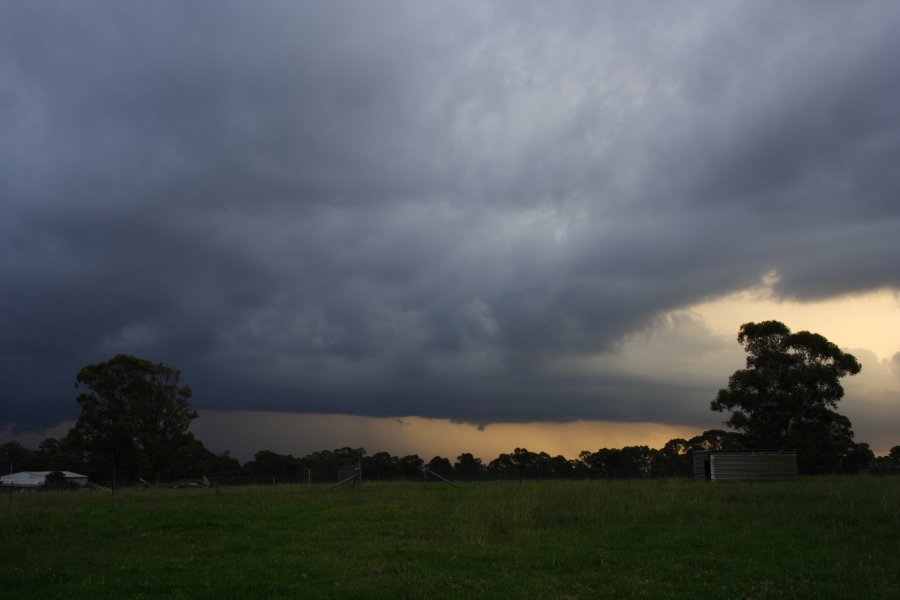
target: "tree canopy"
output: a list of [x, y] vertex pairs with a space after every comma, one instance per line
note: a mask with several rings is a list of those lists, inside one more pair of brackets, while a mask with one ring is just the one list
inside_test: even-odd
[[851, 470], [860, 450], [854, 443], [850, 420], [833, 410], [845, 394], [840, 382], [843, 377], [860, 373], [861, 366], [854, 356], [844, 352], [821, 335], [804, 331], [793, 333], [780, 321], [765, 321], [760, 323], [747, 323], [741, 326], [737, 338], [748, 354], [745, 368], [731, 375], [726, 388], [720, 390], [710, 406], [713, 411], [728, 411], [732, 414], [726, 423], [742, 435], [744, 444], [749, 447], [775, 449], [784, 448], [797, 449], [799, 467], [806, 471]]
[[190, 408], [191, 389], [180, 385], [181, 373], [162, 363], [157, 364], [132, 356], [120, 354], [106, 362], [85, 366], [77, 373], [76, 388], [84, 391], [76, 399], [82, 409], [78, 421], [70, 434], [84, 449], [107, 463], [115, 476], [123, 467], [127, 467], [129, 476], [140, 474], [147, 477], [158, 477], [171, 462], [176, 453], [194, 439], [188, 430], [197, 413]]

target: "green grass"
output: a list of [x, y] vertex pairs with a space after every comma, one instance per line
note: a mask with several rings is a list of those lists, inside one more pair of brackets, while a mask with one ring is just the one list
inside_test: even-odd
[[807, 479], [788, 483], [714, 484], [686, 481], [482, 483], [453, 488], [437, 484], [369, 483], [357, 490], [299, 486], [174, 490], [128, 491], [113, 498], [107, 493], [51, 493], [0, 497], [0, 596], [14, 598], [463, 598], [467, 597], [534, 598], [659, 597], [712, 598], [900, 598], [900, 478], [847, 478]]

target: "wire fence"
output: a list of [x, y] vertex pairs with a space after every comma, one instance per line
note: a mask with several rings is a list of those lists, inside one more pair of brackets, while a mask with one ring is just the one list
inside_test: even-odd
[[456, 482], [479, 482], [496, 481], [521, 482], [555, 480], [594, 480], [672, 478], [689, 478], [691, 473], [660, 473], [589, 468], [586, 464], [575, 468], [570, 465], [520, 465], [486, 466], [438, 465], [421, 462], [406, 464], [390, 463], [382, 465], [364, 458], [351, 463], [334, 463], [321, 468], [300, 468], [289, 471], [253, 473], [242, 472], [210, 473], [196, 477], [179, 478], [165, 475], [157, 479], [91, 477], [88, 483], [57, 482], [53, 485], [0, 486], [0, 493], [7, 493], [74, 489], [108, 491], [114, 493], [119, 490], [137, 489], [225, 488], [239, 486], [324, 485], [335, 487], [342, 483], [350, 483], [353, 487], [364, 482], [386, 482], [417, 481], [427, 484], [441, 481]]

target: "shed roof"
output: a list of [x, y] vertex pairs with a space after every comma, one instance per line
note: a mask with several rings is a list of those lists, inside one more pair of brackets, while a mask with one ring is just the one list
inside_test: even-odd
[[[22, 487], [39, 487], [44, 484], [48, 475], [55, 471], [24, 471], [0, 476], [0, 482], [2, 485]], [[68, 471], [61, 471], [67, 480], [84, 480], [80, 485], [85, 485], [88, 479], [88, 476]]]

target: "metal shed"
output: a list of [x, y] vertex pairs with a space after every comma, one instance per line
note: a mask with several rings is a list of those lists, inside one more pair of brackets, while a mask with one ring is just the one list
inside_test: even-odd
[[723, 451], [693, 452], [694, 479], [719, 481], [758, 480], [795, 480], [798, 475], [796, 450], [750, 450], [746, 451]]
[[[0, 476], [0, 483], [3, 487], [21, 489], [36, 489], [44, 485], [47, 477], [52, 471], [34, 471], [32, 472], [19, 472], [6, 475]], [[82, 487], [86, 486], [88, 482], [88, 476], [68, 471], [62, 471], [67, 481], [74, 483]]]

